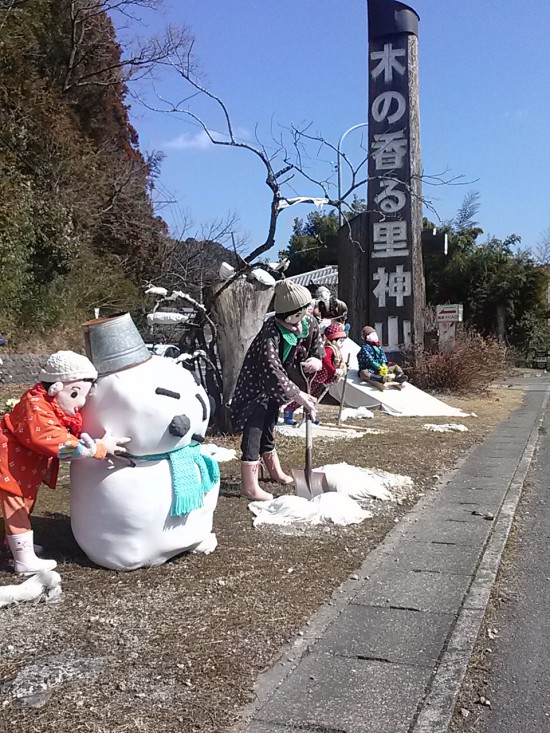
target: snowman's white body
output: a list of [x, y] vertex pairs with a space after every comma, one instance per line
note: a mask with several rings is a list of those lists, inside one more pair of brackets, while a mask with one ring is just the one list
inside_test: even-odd
[[[143, 460], [138, 457], [164, 454], [189, 444], [193, 435], [203, 436], [207, 426], [209, 414], [207, 397], [202, 387], [198, 386], [190, 373], [170, 360], [153, 356], [147, 363], [99, 379], [83, 411], [84, 431], [95, 437], [102, 436], [107, 429], [117, 436], [129, 436], [128, 452], [135, 456], [135, 468], [123, 463], [88, 459], [73, 462], [71, 466], [71, 524], [76, 541], [89, 558], [99, 565], [118, 570], [128, 570], [161, 564], [168, 559], [185, 551], [210, 552], [216, 547], [217, 542], [212, 530], [219, 489], [218, 483], [205, 494], [203, 506], [182, 517], [169, 516], [174, 497], [170, 464], [167, 459]], [[181, 435], [173, 435], [168, 428], [177, 416], [189, 422], [189, 428]], [[200, 473], [197, 467], [197, 485], [200, 486]], [[159, 387], [165, 393], [157, 394]]]

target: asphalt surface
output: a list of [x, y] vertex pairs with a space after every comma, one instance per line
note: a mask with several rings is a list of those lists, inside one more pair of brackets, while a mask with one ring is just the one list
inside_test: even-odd
[[[367, 558], [362, 566], [310, 620], [295, 642], [284, 649], [280, 660], [256, 682], [256, 700], [245, 712], [237, 730], [242, 733], [287, 733], [294, 730], [312, 733], [446, 733], [492, 589], [528, 471], [537, 446], [550, 394], [550, 375], [543, 374], [514, 382], [527, 390], [522, 406], [496, 427], [436, 489], [424, 497]], [[503, 731], [550, 730], [539, 723], [534, 728], [486, 728], [493, 733]], [[543, 544], [548, 535], [541, 520], [538, 543]], [[537, 575], [542, 593], [544, 576]], [[503, 659], [503, 669], [514, 662]], [[532, 659], [537, 641], [533, 636]], [[543, 671], [532, 669], [533, 678]]]
[[542, 733], [550, 730], [550, 462], [550, 413], [544, 419], [536, 455], [530, 475], [528, 487], [523, 494], [516, 521], [513, 547], [506, 554], [506, 561], [499, 583], [499, 590], [506, 600], [498, 606], [492, 623], [498, 636], [491, 643], [491, 670], [483, 695], [489, 699], [491, 706], [483, 709], [475, 728], [476, 733]]

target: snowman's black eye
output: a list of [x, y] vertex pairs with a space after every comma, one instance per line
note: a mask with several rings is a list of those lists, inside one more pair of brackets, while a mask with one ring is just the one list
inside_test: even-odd
[[207, 419], [208, 412], [207, 411], [207, 407], [205, 402], [203, 399], [200, 394], [195, 394], [196, 397], [201, 404], [203, 409], [203, 413], [202, 417], [203, 421]]
[[160, 388], [156, 388], [155, 393], [159, 395], [167, 396], [179, 400], [181, 396], [180, 393], [163, 388], [158, 387]]

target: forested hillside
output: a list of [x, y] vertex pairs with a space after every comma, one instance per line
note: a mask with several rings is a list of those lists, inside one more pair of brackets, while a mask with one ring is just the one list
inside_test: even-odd
[[146, 160], [139, 150], [137, 135], [129, 121], [121, 53], [112, 23], [101, 2], [65, 0], [22, 0], [4, 4], [0, 16], [0, 330], [15, 343], [26, 334], [48, 333], [91, 317], [94, 304], [112, 309], [132, 307], [139, 299], [138, 287], [145, 276], [154, 271], [167, 237], [164, 222], [154, 214], [149, 191], [156, 161]]

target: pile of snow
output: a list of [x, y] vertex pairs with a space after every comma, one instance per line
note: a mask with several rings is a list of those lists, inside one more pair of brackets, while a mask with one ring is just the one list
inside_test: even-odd
[[310, 500], [293, 495], [287, 495], [268, 501], [250, 502], [249, 508], [255, 516], [254, 526], [267, 525], [306, 525], [310, 526], [332, 524], [343, 526], [360, 523], [366, 519], [372, 517], [373, 513], [361, 507], [360, 502], [376, 500], [385, 501], [394, 501], [396, 495], [409, 493], [414, 485], [410, 477], [379, 470], [356, 467], [345, 463], [323, 465], [313, 472], [324, 472], [327, 481], [328, 491]]
[[[321, 424], [319, 425], [311, 425], [311, 430], [314, 438], [335, 439], [352, 439], [364, 437], [365, 432], [350, 428], [339, 428]], [[277, 424], [276, 429], [277, 432], [288, 437], [296, 437], [305, 439], [305, 422], [298, 426], [291, 426], [283, 424]]]
[[461, 424], [450, 423], [444, 424], [430, 424], [428, 423], [423, 425], [424, 429], [435, 432], [467, 432], [468, 428]]
[[374, 418], [374, 413], [370, 410], [363, 406], [356, 408], [343, 408], [341, 416], [341, 421], [344, 421], [348, 419], [355, 419]]
[[236, 449], [230, 449], [218, 446], [212, 443], [201, 445], [200, 453], [210, 457], [219, 463], [232, 461], [237, 459]]
[[249, 503], [249, 508], [255, 516], [254, 523], [255, 527], [262, 525], [288, 525], [292, 524], [315, 525], [333, 524], [343, 526], [360, 523], [365, 520], [372, 517], [372, 512], [364, 510], [351, 497], [332, 493], [324, 493], [310, 500], [293, 495], [287, 495], [268, 501], [257, 501]]
[[51, 601], [57, 599], [61, 594], [61, 577], [56, 571], [43, 571], [18, 584], [0, 587], [0, 608], [9, 605], [27, 601]]
[[259, 283], [269, 287], [275, 286], [276, 281], [273, 276], [261, 268], [255, 268], [250, 273], [251, 277], [255, 278]]
[[182, 323], [187, 321], [191, 318], [189, 313], [170, 312], [160, 312], [148, 313], [146, 319], [149, 326], [158, 325], [169, 325]]
[[383, 501], [393, 501], [394, 493], [409, 492], [413, 486], [413, 480], [408, 476], [400, 475], [381, 470], [358, 467], [343, 462], [336, 464], [328, 464], [314, 470], [325, 473], [329, 490], [347, 495], [359, 501], [374, 498]]

